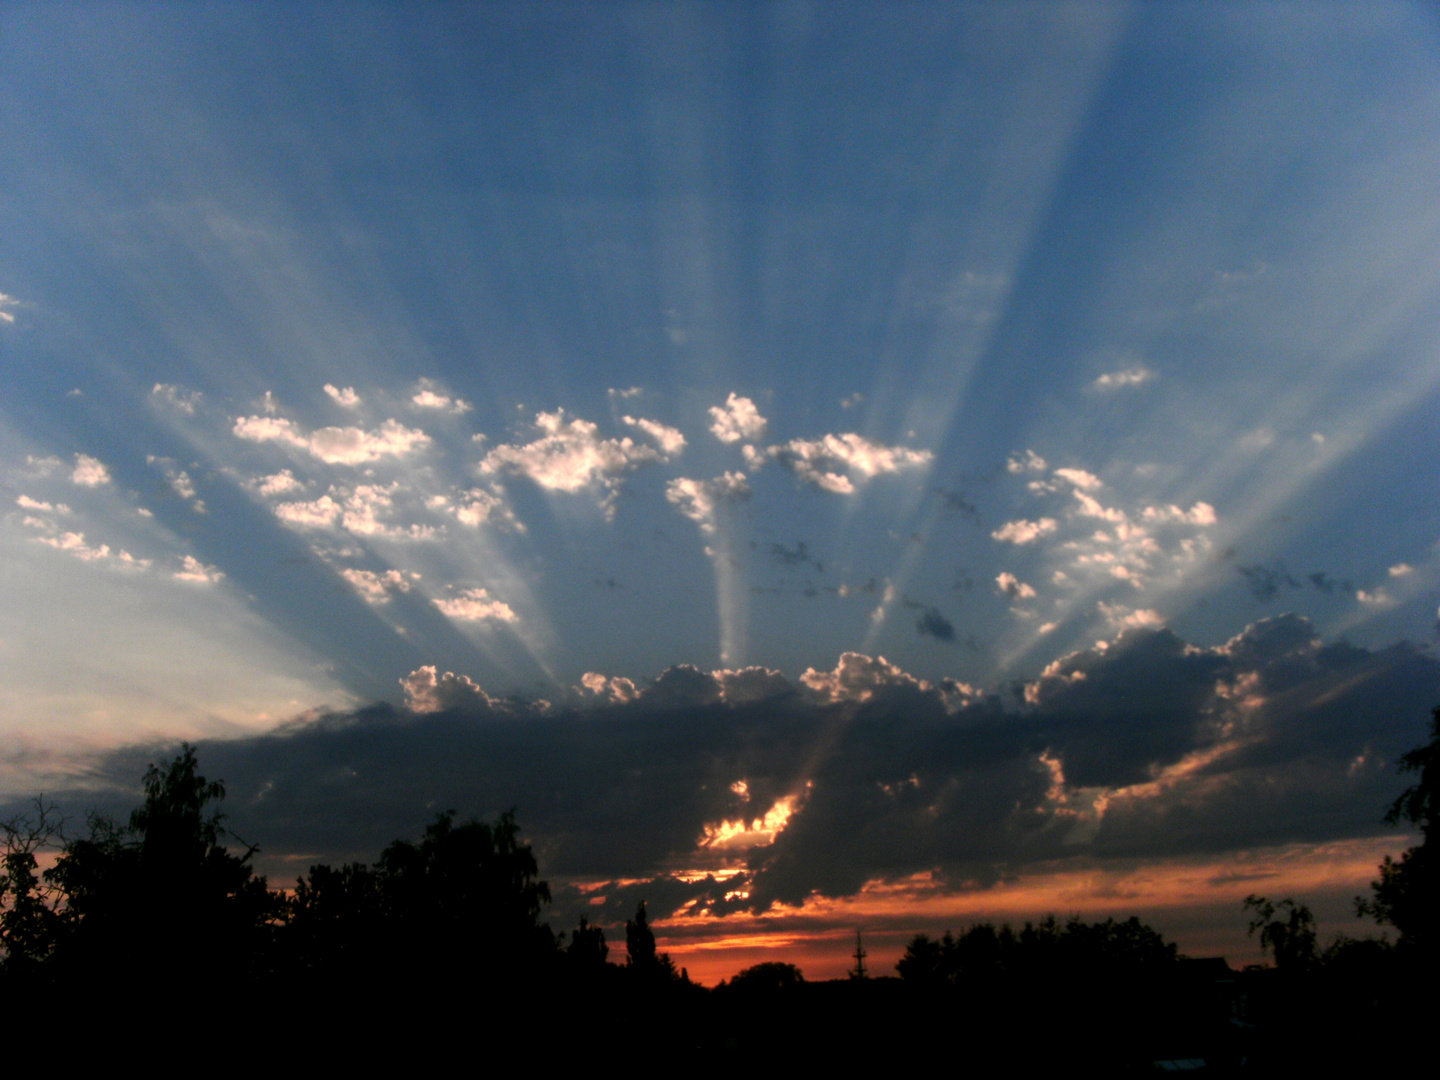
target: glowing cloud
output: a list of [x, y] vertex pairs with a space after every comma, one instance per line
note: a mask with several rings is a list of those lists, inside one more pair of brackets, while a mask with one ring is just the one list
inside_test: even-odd
[[79, 486], [92, 488], [108, 484], [112, 481], [108, 468], [97, 459], [78, 452], [75, 456], [75, 466], [71, 474], [71, 479], [73, 483]]
[[1117, 371], [1103, 374], [1096, 378], [1092, 384], [1095, 388], [1104, 390], [1138, 386], [1150, 381], [1156, 377], [1155, 373], [1151, 370], [1142, 366], [1134, 366]]
[[753, 441], [763, 436], [767, 422], [750, 398], [739, 396], [732, 392], [728, 396], [724, 406], [710, 407], [709, 413], [713, 420], [709, 430], [721, 442], [729, 444], [744, 440]]
[[343, 408], [355, 408], [361, 404], [361, 399], [353, 387], [338, 388], [331, 384], [326, 383], [323, 388], [324, 392]]
[[728, 472], [709, 481], [686, 478], [677, 478], [666, 485], [666, 500], [684, 516], [697, 523], [704, 534], [715, 533], [718, 507], [722, 501], [734, 501], [749, 498], [751, 491], [744, 473]]
[[438, 609], [449, 618], [467, 622], [486, 621], [513, 622], [517, 620], [517, 616], [508, 604], [491, 597], [485, 588], [463, 589], [455, 599], [436, 598], [433, 602]]
[[151, 397], [155, 402], [187, 415], [193, 415], [202, 399], [201, 393], [197, 391], [187, 391], [173, 384], [156, 383], [151, 390]]
[[1019, 520], [1009, 522], [991, 533], [992, 538], [998, 541], [1022, 545], [1032, 543], [1040, 537], [1054, 532], [1059, 525], [1055, 519], [1046, 517], [1035, 521]]
[[172, 576], [177, 580], [205, 584], [213, 584], [223, 579], [226, 575], [215, 566], [203, 564], [193, 556], [185, 555], [182, 562], [182, 569], [174, 572]]
[[836, 494], [851, 494], [855, 489], [850, 477], [837, 470], [843, 469], [864, 479], [883, 474], [891, 474], [928, 464], [934, 456], [929, 452], [876, 444], [855, 433], [827, 434], [818, 440], [794, 439], [787, 443], [769, 447], [765, 454], [789, 470], [800, 480]]
[[368, 463], [390, 456], [401, 456], [429, 444], [430, 438], [420, 430], [407, 428], [392, 419], [384, 421], [378, 429], [369, 432], [353, 427], [327, 427], [319, 429], [307, 436], [293, 422], [283, 418], [252, 416], [236, 418], [232, 430], [235, 437], [256, 442], [272, 441], [306, 451], [327, 464], [356, 465]]
[[600, 488], [606, 493], [601, 503], [608, 513], [613, 511], [613, 498], [624, 474], [645, 463], [665, 461], [665, 454], [651, 447], [637, 444], [629, 438], [617, 439], [599, 438], [597, 424], [581, 419], [567, 419], [562, 408], [552, 413], [538, 412], [535, 423], [542, 436], [528, 443], [500, 445], [491, 450], [480, 463], [481, 473], [508, 472], [525, 476], [543, 488], [575, 494], [588, 488]]
[[627, 415], [623, 417], [623, 423], [637, 428], [655, 441], [667, 457], [672, 457], [680, 453], [686, 445], [686, 440], [683, 434], [677, 429], [652, 420], [637, 418]]

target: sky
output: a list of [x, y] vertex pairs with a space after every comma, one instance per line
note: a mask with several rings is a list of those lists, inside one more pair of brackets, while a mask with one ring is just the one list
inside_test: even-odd
[[1440, 20], [1420, 4], [35, 4], [0, 8], [0, 811], [45, 792], [74, 810], [132, 800], [143, 765], [190, 739], [276, 884], [318, 860], [368, 859], [445, 810], [490, 817], [513, 806], [554, 888], [557, 929], [584, 913], [613, 928], [646, 899], [665, 947], [709, 982], [760, 959], [799, 958], [811, 977], [841, 973], [860, 928], [883, 968], [912, 934], [1040, 914], [1143, 915], [1188, 951], [1254, 959], [1239, 903], [1250, 891], [1309, 900], [1326, 930], [1360, 934], [1350, 900], [1410, 837], [1381, 820], [1440, 695], [1440, 424]]

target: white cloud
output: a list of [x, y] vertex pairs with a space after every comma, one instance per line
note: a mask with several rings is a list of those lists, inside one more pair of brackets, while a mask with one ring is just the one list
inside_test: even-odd
[[1071, 484], [1078, 489], [1089, 491], [1102, 486], [1100, 479], [1093, 474], [1083, 469], [1058, 468], [1053, 471], [1053, 475]]
[[638, 385], [625, 389], [608, 388], [607, 393], [609, 396], [616, 397], [623, 400], [630, 399], [641, 395], [645, 392]]
[[716, 527], [718, 506], [722, 500], [736, 501], [748, 498], [752, 492], [743, 473], [728, 472], [709, 481], [686, 478], [678, 478], [669, 482], [666, 488], [666, 498], [680, 513], [698, 524], [703, 533], [712, 534]]
[[819, 440], [794, 439], [787, 443], [769, 447], [766, 454], [788, 469], [799, 479], [836, 494], [848, 494], [854, 492], [854, 486], [849, 476], [837, 470], [843, 469], [864, 479], [880, 474], [890, 474], [928, 464], [934, 456], [929, 452], [900, 447], [889, 447], [874, 443], [855, 433], [826, 434]]
[[387, 456], [401, 456], [429, 443], [430, 439], [422, 430], [406, 428], [393, 419], [385, 420], [376, 431], [367, 432], [357, 427], [327, 427], [318, 429], [307, 437], [292, 421], [282, 418], [254, 416], [238, 418], [234, 423], [233, 432], [239, 438], [257, 442], [273, 441], [304, 450], [326, 463], [350, 465], [368, 463]]
[[407, 709], [420, 713], [436, 712], [451, 708], [492, 707], [493, 701], [479, 685], [466, 676], [449, 672], [439, 675], [435, 666], [427, 665], [413, 671], [399, 681], [405, 692]]
[[342, 568], [339, 572], [367, 602], [377, 605], [388, 603], [393, 594], [408, 592], [411, 586], [411, 580], [419, 580], [419, 574], [407, 573], [392, 569], [382, 573], [350, 568]]
[[526, 476], [545, 489], [575, 493], [591, 487], [603, 488], [608, 494], [601, 504], [611, 511], [611, 501], [623, 474], [644, 463], [664, 461], [662, 454], [652, 447], [636, 444], [631, 438], [605, 439], [599, 437], [596, 424], [580, 419], [567, 420], [562, 409], [552, 413], [538, 412], [535, 425], [543, 434], [531, 443], [498, 445], [479, 463], [482, 473], [511, 472]]
[[680, 453], [686, 445], [686, 440], [683, 434], [677, 429], [658, 422], [642, 418], [635, 418], [627, 415], [622, 418], [624, 423], [637, 428], [655, 441], [667, 457], [672, 457]]
[[711, 433], [722, 442], [729, 444], [743, 440], [752, 441], [759, 439], [764, 433], [767, 423], [751, 399], [730, 392], [724, 406], [711, 407], [708, 412], [712, 418]]
[[1036, 454], [1033, 450], [1027, 449], [1023, 455], [1012, 455], [1007, 461], [1007, 471], [1014, 474], [1026, 472], [1043, 472], [1048, 467], [1045, 459]]
[[411, 398], [412, 403], [418, 407], [448, 412], [457, 415], [470, 411], [473, 407], [468, 401], [438, 391], [434, 382], [427, 379], [421, 379], [417, 392]]
[[630, 678], [620, 677], [610, 677], [594, 672], [586, 672], [580, 680], [584, 691], [611, 704], [619, 704], [635, 701], [639, 696], [639, 690]]
[[[36, 541], [55, 548], [86, 562], [113, 562], [124, 566], [141, 569], [148, 567], [151, 562], [147, 559], [137, 559], [128, 552], [122, 549], [112, 551], [108, 544], [104, 544], [94, 547], [86, 543], [83, 532], [66, 532], [58, 536], [34, 537]], [[35, 523], [47, 527], [48, 523]]]
[[353, 387], [338, 388], [331, 384], [326, 383], [323, 388], [324, 392], [328, 395], [339, 405], [346, 408], [355, 408], [361, 404], [361, 399]]
[[1101, 602], [1097, 606], [1101, 613], [1111, 625], [1117, 629], [1134, 628], [1157, 629], [1165, 625], [1165, 619], [1156, 611], [1149, 609], [1130, 609], [1120, 605], [1114, 605]]
[[182, 569], [173, 573], [173, 577], [178, 580], [208, 584], [216, 583], [224, 578], [225, 574], [215, 566], [203, 564], [193, 556], [185, 555], [182, 561]]
[[203, 396], [197, 391], [187, 391], [174, 384], [157, 383], [152, 387], [151, 396], [156, 402], [174, 409], [187, 415], [193, 415]]
[[23, 494], [16, 498], [16, 504], [22, 508], [40, 511], [67, 514], [71, 512], [70, 507], [63, 503], [55, 504], [45, 501], [36, 500]]
[[1395, 602], [1383, 587], [1370, 591], [1362, 589], [1357, 591], [1356, 597], [1361, 603], [1371, 607], [1385, 607], [1390, 606]]
[[462, 525], [477, 526], [488, 523], [505, 524], [522, 534], [527, 528], [517, 518], [501, 494], [495, 493], [479, 488], [472, 488], [460, 495], [456, 505], [448, 508]]
[[1018, 520], [1009, 522], [992, 532], [992, 539], [1021, 545], [1031, 543], [1040, 537], [1054, 532], [1057, 527], [1056, 519], [1045, 517], [1036, 521]]
[[448, 617], [464, 621], [494, 620], [504, 622], [514, 622], [518, 618], [508, 604], [490, 597], [487, 590], [482, 588], [463, 589], [455, 599], [434, 599], [434, 604]]
[[313, 501], [302, 501], [282, 503], [274, 506], [274, 512], [278, 518], [290, 524], [308, 528], [332, 527], [342, 512], [342, 507], [327, 494]]
[[1399, 577], [1408, 576], [1414, 573], [1414, 567], [1406, 563], [1402, 562], [1388, 568], [1388, 575], [1391, 577]]
[[1093, 386], [1099, 389], [1110, 389], [1137, 386], [1150, 381], [1157, 377], [1152, 370], [1141, 366], [1133, 366], [1117, 371], [1103, 374], [1095, 379]]
[[297, 480], [289, 469], [285, 469], [278, 473], [260, 478], [254, 485], [254, 489], [262, 496], [271, 497], [295, 493], [304, 490], [304, 484]]
[[1201, 526], [1215, 525], [1217, 518], [1213, 506], [1205, 502], [1197, 502], [1187, 511], [1173, 504], [1165, 506], [1148, 506], [1143, 509], [1142, 516], [1147, 521], [1174, 523], [1182, 523]]
[[995, 579], [1000, 592], [1011, 599], [1029, 599], [1036, 597], [1036, 592], [1032, 586], [1020, 581], [1014, 574], [1007, 572], [1002, 572]]
[[71, 475], [72, 482], [77, 485], [87, 487], [95, 487], [111, 483], [111, 478], [108, 468], [97, 459], [84, 454], [76, 453], [75, 458], [75, 466]]
[[880, 657], [873, 658], [860, 653], [846, 652], [841, 655], [834, 671], [822, 672], [810, 667], [800, 676], [800, 682], [822, 700], [829, 703], [850, 702], [863, 702], [872, 698], [877, 691], [896, 686], [928, 691], [929, 684], [910, 675], [897, 666]]

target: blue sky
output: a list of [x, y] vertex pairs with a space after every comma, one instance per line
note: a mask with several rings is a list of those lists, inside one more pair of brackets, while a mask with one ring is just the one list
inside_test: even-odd
[[[723, 687], [759, 679], [837, 708], [883, 686], [922, 686], [956, 718], [989, 702], [1020, 717], [1124, 649], [1228, 657], [1227, 691], [1195, 704], [1192, 718], [1278, 705], [1259, 688], [1270, 660], [1236, 661], [1246, 627], [1305, 628], [1286, 647], [1404, 673], [1401, 714], [1360, 711], [1334, 758], [1379, 770], [1419, 737], [1436, 692], [1439, 268], [1440, 26], [1421, 5], [276, 5], [32, 5], [0, 9], [0, 493], [1, 791], [10, 798], [101, 774], [100, 757], [179, 738], [258, 741], [295, 718], [389, 705], [535, 716], [632, 706], [684, 664]], [[1073, 783], [1057, 738], [1026, 753], [1091, 801], [1230, 744], [1191, 742], [1129, 774]], [[1382, 799], [1328, 839], [1355, 839]], [[1133, 731], [1095, 734], [1133, 751]]]

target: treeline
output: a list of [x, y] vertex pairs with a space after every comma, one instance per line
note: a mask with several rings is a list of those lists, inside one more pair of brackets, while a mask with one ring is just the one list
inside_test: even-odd
[[[53, 809], [40, 801], [33, 816], [0, 824], [0, 1012], [15, 1028], [52, 1023], [57, 1002], [103, 1002], [100, 1021], [129, 1032], [163, 1017], [176, 1030], [199, 1033], [218, 1018], [257, 1017], [289, 1039], [320, 1028], [358, 1048], [383, 1029], [425, 1030], [433, 1041], [463, 1039], [477, 1031], [522, 1033], [567, 1056], [643, 1021], [649, 1050], [730, 1053], [850, 1064], [858, 1054], [880, 1060], [893, 1051], [892, 1028], [952, 1024], [959, 1015], [971, 1030], [1014, 1042], [1032, 1064], [1090, 1061], [1133, 1067], [1168, 1056], [1235, 1062], [1303, 1056], [1291, 1036], [1342, 1027], [1359, 1034], [1434, 1002], [1435, 848], [1431, 843], [1440, 770], [1439, 708], [1431, 742], [1402, 759], [1421, 779], [1396, 802], [1390, 817], [1420, 825], [1422, 843], [1383, 865], [1371, 895], [1356, 907], [1399, 931], [1399, 942], [1342, 940], [1321, 951], [1309, 909], [1291, 900], [1249, 899], [1250, 928], [1275, 962], [1263, 972], [1234, 973], [1221, 961], [1188, 961], [1139, 919], [975, 925], [958, 935], [913, 938], [893, 977], [813, 985], [792, 964], [763, 963], [706, 992], [657, 949], [643, 902], [625, 927], [624, 960], [613, 954], [603, 929], [585, 921], [557, 935], [542, 917], [551, 896], [512, 813], [489, 823], [439, 815], [418, 841], [396, 840], [371, 864], [313, 865], [289, 892], [272, 890], [250, 865], [258, 849], [229, 833], [219, 807], [225, 788], [201, 775], [193, 748], [145, 772], [143, 801], [124, 824], [92, 813], [84, 837], [65, 837]], [[1025, 1042], [1040, 1021], [1052, 1037], [1046, 1043]], [[821, 1046], [810, 1036], [821, 1029], [844, 1041]], [[58, 847], [56, 862], [42, 872], [39, 856]]]

